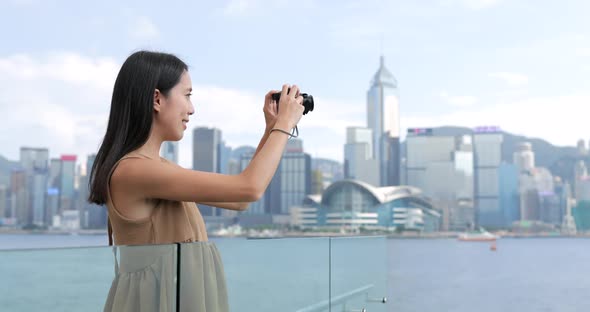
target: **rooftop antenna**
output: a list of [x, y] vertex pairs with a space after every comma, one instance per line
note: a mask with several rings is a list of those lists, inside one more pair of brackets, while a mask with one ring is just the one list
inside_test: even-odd
[[384, 53], [384, 36], [383, 32], [381, 32], [380, 43], [380, 53], [382, 57]]
[[385, 32], [381, 31], [380, 38], [380, 67], [383, 67], [384, 65], [384, 33]]

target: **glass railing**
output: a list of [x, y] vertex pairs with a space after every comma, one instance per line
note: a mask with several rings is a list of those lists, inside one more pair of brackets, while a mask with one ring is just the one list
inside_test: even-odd
[[[175, 256], [176, 245], [163, 245], [159, 246], [146, 246], [118, 247], [114, 249], [110, 247], [97, 247], [81, 248], [14, 250], [0, 252], [0, 311], [98, 311], [102, 310], [111, 290], [117, 281], [115, 272], [116, 268], [121, 272], [138, 272], [149, 266], [155, 264], [150, 262], [164, 253]], [[124, 285], [128, 288], [142, 287], [145, 285], [133, 285], [127, 281], [118, 280], [118, 285]], [[173, 261], [167, 271], [171, 274], [170, 278], [174, 279], [176, 265]], [[174, 310], [175, 299], [164, 303]], [[154, 281], [149, 280], [148, 274], [145, 274], [144, 284]], [[115, 265], [115, 251], [119, 259]], [[170, 289], [175, 298], [175, 287]]]
[[115, 311], [233, 311], [237, 312], [288, 311], [305, 312], [318, 311], [387, 311], [387, 246], [385, 237], [349, 238], [216, 239], [210, 242], [163, 245], [15, 250], [0, 251], [0, 311]]
[[383, 312], [387, 311], [387, 297], [388, 255], [386, 238], [380, 237], [348, 237], [346, 238], [331, 238], [331, 297], [331, 303], [332, 311], [372, 311]]
[[217, 243], [223, 258], [228, 285], [230, 311], [299, 311], [309, 306], [329, 299], [329, 252], [329, 238], [299, 238], [297, 239], [259, 239], [237, 240], [223, 240]]

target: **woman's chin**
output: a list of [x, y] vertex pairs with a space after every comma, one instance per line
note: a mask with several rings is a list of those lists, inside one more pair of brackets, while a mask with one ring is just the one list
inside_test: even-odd
[[179, 141], [183, 138], [184, 134], [182, 131], [181, 133], [179, 133], [168, 137], [163, 141]]

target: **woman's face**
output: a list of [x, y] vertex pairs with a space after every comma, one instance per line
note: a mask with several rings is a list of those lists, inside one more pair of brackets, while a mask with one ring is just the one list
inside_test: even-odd
[[173, 88], [169, 90], [168, 94], [165, 96], [158, 92], [156, 92], [154, 108], [157, 112], [155, 115], [155, 121], [161, 130], [162, 137], [167, 141], [179, 141], [183, 136], [184, 130], [186, 130], [190, 115], [194, 114], [194, 108], [190, 98], [192, 90], [192, 84], [190, 76], [186, 70], [182, 75], [179, 81]]

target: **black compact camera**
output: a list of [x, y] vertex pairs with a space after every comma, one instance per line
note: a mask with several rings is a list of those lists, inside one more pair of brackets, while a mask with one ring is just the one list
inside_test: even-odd
[[[299, 94], [303, 97], [303, 101], [302, 105], [304, 106], [304, 110], [303, 115], [307, 114], [308, 112], [313, 111], [314, 107], [314, 103], [313, 96], [305, 93], [301, 93]], [[276, 93], [272, 94], [272, 99], [276, 101], [277, 103], [277, 108], [278, 110], [278, 105], [280, 98], [281, 93]], [[290, 92], [290, 87], [289, 90]]]

